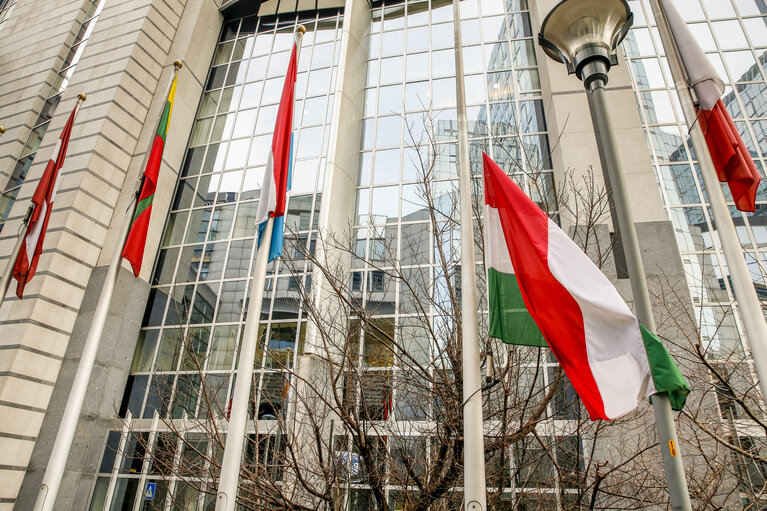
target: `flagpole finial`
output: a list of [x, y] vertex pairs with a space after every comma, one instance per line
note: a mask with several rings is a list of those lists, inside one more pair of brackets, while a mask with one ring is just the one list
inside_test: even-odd
[[306, 29], [305, 26], [300, 24], [300, 25], [297, 26], [296, 31], [302, 35], [306, 33]]
[[175, 60], [174, 63], [174, 67], [178, 70], [180, 70], [183, 66], [183, 64], [181, 60]]
[[87, 96], [83, 93], [81, 93], [77, 95], [78, 100], [79, 100], [84, 102], [87, 98]]
[[5, 126], [0, 125], [0, 134], [4, 134], [6, 130], [4, 127]]

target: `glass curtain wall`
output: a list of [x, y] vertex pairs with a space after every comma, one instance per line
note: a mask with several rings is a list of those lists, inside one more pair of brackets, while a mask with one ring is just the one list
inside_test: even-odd
[[16, 0], [0, 0], [0, 32], [5, 22], [10, 16], [16, 3]]
[[[172, 498], [191, 509], [207, 509], [210, 499], [158, 465], [165, 456], [171, 463], [196, 451], [216, 456], [207, 438], [187, 432], [183, 441], [165, 430], [151, 428], [152, 417], [168, 420], [227, 414], [254, 253], [255, 213], [296, 16], [233, 19], [222, 31], [190, 139], [152, 279], [152, 287], [119, 416], [130, 419], [130, 431], [109, 433], [91, 509], [167, 509]], [[383, 491], [392, 509], [402, 509], [418, 492], [416, 487], [401, 484], [395, 477], [406, 472], [406, 459], [421, 460], [412, 468], [421, 475], [437, 444], [427, 432], [441, 419], [439, 389], [430, 388], [426, 399], [390, 343], [395, 338], [413, 361], [450, 381], [443, 339], [432, 344], [423, 329], [424, 321], [444, 334], [456, 331], [449, 290], [460, 292], [460, 239], [457, 221], [457, 126], [452, 5], [448, 2], [376, 3], [372, 8], [360, 147], [350, 291], [371, 316], [350, 321], [347, 348], [365, 376], [344, 387], [346, 404], [356, 408], [388, 474]], [[307, 20], [296, 91], [294, 176], [286, 223], [289, 255], [269, 265], [251, 412], [258, 419], [259, 439], [251, 443], [246, 459], [279, 449], [269, 429], [289, 405], [290, 371], [301, 348], [307, 325], [296, 288], [311, 285], [301, 252], [313, 249], [327, 147], [342, 16], [324, 13]], [[465, 0], [461, 2], [471, 161], [476, 200], [481, 201], [481, 151], [487, 151], [553, 217], [558, 214], [529, 8], [524, 0]], [[583, 445], [579, 435], [546, 427], [537, 438], [529, 437], [492, 457], [500, 476], [489, 483], [501, 493], [497, 509], [550, 509], [570, 498], [581, 484], [576, 478], [558, 478], [550, 456], [575, 475], [582, 469]], [[333, 446], [348, 474], [347, 506], [353, 510], [370, 510], [372, 494], [351, 439], [336, 430]], [[527, 359], [520, 390], [542, 396], [542, 389], [558, 378], [556, 361], [545, 354]], [[546, 424], [582, 418], [571, 388], [563, 383], [547, 414]], [[459, 478], [439, 509], [459, 509], [462, 497]], [[140, 499], [147, 482], [157, 482], [157, 497], [150, 503]], [[412, 289], [390, 275], [394, 265], [412, 283]], [[486, 330], [486, 292], [480, 288], [482, 328]], [[437, 221], [432, 223], [424, 187], [428, 185]], [[496, 425], [495, 405], [490, 405], [485, 415]], [[199, 395], [202, 387], [210, 391], [210, 405]], [[482, 287], [485, 268], [477, 265]]]
[[[155, 414], [162, 420], [221, 416], [229, 412], [238, 343], [244, 327], [252, 265], [254, 261], [255, 215], [296, 26], [300, 22], [307, 28], [301, 47], [295, 93], [292, 190], [285, 222], [287, 263], [278, 258], [269, 266], [262, 311], [260, 342], [255, 361], [254, 396], [250, 414], [258, 418], [259, 429], [270, 430], [276, 419], [286, 413], [290, 383], [289, 373], [302, 349], [306, 326], [299, 299], [298, 286], [311, 286], [302, 252], [313, 249], [327, 149], [343, 16], [335, 11], [265, 17], [247, 17], [226, 22], [217, 46], [188, 146], [151, 283], [151, 290], [119, 416], [133, 419], [130, 434], [110, 433], [93, 502], [94, 509], [132, 509], [134, 498], [140, 509], [163, 509], [171, 504], [168, 495], [186, 502], [184, 510], [211, 504], [193, 486], [168, 477], [168, 471], [156, 468], [158, 454], [144, 460], [147, 444], [184, 457], [190, 441], [177, 442], [172, 435], [151, 431], [151, 420]], [[158, 496], [151, 502], [142, 500], [136, 489], [147, 478], [158, 481]], [[200, 443], [198, 452], [208, 452], [207, 440], [201, 435], [191, 443]], [[122, 453], [115, 462], [114, 450]]]
[[[726, 358], [743, 351], [741, 340], [744, 334], [732, 304], [734, 294], [720, 244], [677, 98], [648, 3], [644, 0], [630, 2], [636, 21], [624, 44], [648, 142], [666, 208], [674, 225], [703, 338], [711, 358]], [[677, 6], [726, 85], [723, 101], [764, 179], [757, 193], [756, 213], [737, 212], [733, 204], [730, 208], [758, 296], [766, 300], [765, 262], [767, 255], [767, 182], [764, 177], [767, 148], [767, 87], [765, 69], [767, 62], [767, 9], [763, 0], [686, 0]], [[732, 204], [728, 188], [724, 186], [725, 197]]]
[[[370, 32], [355, 220], [355, 251], [350, 288], [367, 313], [367, 327], [352, 324], [352, 353], [358, 357], [355, 363], [365, 375], [354, 390], [360, 414], [392, 434], [370, 437], [386, 455], [381, 458], [384, 466], [388, 463], [388, 498], [391, 509], [407, 509], [419, 492], [416, 487], [402, 487], [403, 460], [416, 460], [415, 472], [422, 475], [435, 455], [436, 440], [428, 435], [442, 422], [438, 389], [431, 389], [429, 400], [418, 395], [419, 384], [412, 385], [414, 365], [423, 364], [434, 374], [450, 371], [444, 344], [429, 342], [424, 321], [436, 332], [454, 332], [451, 288], [460, 293], [460, 238], [457, 207], [457, 126], [452, 3], [433, 0], [375, 3]], [[548, 134], [542, 102], [533, 33], [526, 1], [465, 0], [460, 3], [471, 160], [475, 198], [482, 205], [482, 151], [488, 152], [550, 215], [557, 216]], [[497, 509], [511, 509], [513, 505], [552, 510], [573, 486], [556, 478], [546, 453], [533, 438], [506, 449], [502, 471], [513, 476], [487, 480], [502, 493]], [[563, 466], [577, 467], [583, 448], [576, 436], [542, 440]], [[361, 469], [351, 477], [350, 510], [369, 510], [373, 498]], [[571, 391], [565, 390], [552, 406], [551, 416], [566, 420], [578, 413]], [[540, 384], [547, 384], [556, 377], [555, 359], [543, 357]], [[459, 509], [461, 501], [460, 487], [455, 490], [438, 509]], [[355, 449], [350, 440], [338, 437], [341, 452]], [[481, 311], [486, 311], [485, 290], [480, 288]], [[477, 265], [480, 287], [484, 282], [484, 267]], [[487, 409], [486, 420], [494, 415]]]
[[[655, 169], [665, 206], [674, 227], [699, 328], [701, 346], [717, 371], [725, 375], [732, 388], [746, 392], [754, 387], [755, 375], [743, 343], [745, 335], [739, 316], [733, 288], [693, 150], [648, 0], [629, 1], [636, 20], [623, 45]], [[727, 87], [722, 98], [762, 177], [755, 213], [742, 213], [735, 208], [727, 186], [723, 188], [756, 291], [760, 299], [767, 300], [766, 270], [767, 254], [767, 181], [765, 177], [767, 149], [767, 6], [763, 0], [676, 0], [677, 7]], [[733, 455], [735, 469], [742, 482], [739, 488], [744, 505], [753, 505], [752, 498], [760, 499], [763, 492], [763, 479], [750, 477], [757, 470], [757, 463], [743, 461]], [[749, 425], [750, 421], [735, 403], [730, 389], [716, 382], [713, 386], [723, 423]], [[745, 436], [747, 428], [731, 429], [734, 440], [753, 452], [765, 439]]]

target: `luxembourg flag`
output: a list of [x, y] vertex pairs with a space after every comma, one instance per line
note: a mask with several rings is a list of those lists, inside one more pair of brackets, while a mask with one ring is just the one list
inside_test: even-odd
[[258, 227], [258, 246], [262, 241], [262, 234], [269, 216], [274, 217], [274, 225], [271, 240], [268, 261], [270, 262], [280, 256], [283, 248], [284, 219], [287, 192], [290, 188], [292, 143], [292, 126], [294, 99], [294, 91], [297, 72], [297, 45], [294, 43], [282, 93], [270, 152], [265, 170], [264, 176], [256, 219]]
[[[659, 339], [640, 325], [612, 284], [583, 252], [488, 156], [483, 154], [485, 181], [485, 232], [496, 239], [486, 247], [488, 273], [496, 275], [489, 279], [490, 310], [511, 315], [505, 320], [523, 323], [510, 338], [504, 338], [505, 331], [491, 335], [511, 344], [538, 345], [538, 331], [525, 322], [528, 311], [580, 397], [592, 420], [617, 418], [635, 409], [640, 401], [660, 392], [668, 392], [672, 407], [678, 411], [684, 404], [689, 386]], [[516, 294], [522, 299], [507, 307], [497, 302], [512, 300]]]

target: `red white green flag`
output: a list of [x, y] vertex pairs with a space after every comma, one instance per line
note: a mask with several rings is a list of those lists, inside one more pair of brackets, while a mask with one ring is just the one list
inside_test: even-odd
[[121, 256], [129, 261], [133, 269], [135, 278], [139, 276], [144, 253], [150, 217], [166, 138], [168, 130], [176, 91], [177, 73], [173, 79], [144, 173], [142, 186], [129, 233]]
[[[640, 325], [613, 285], [585, 254], [487, 155], [483, 155], [485, 179], [485, 209], [486, 255], [489, 277], [491, 327], [499, 322], [502, 326], [490, 334], [509, 343], [539, 346], [540, 334], [546, 340], [585, 406], [592, 420], [617, 418], [633, 410], [641, 401], [658, 392], [668, 392], [673, 408], [679, 410], [684, 404], [689, 386], [659, 339]], [[540, 330], [536, 332], [530, 324], [530, 317]]]

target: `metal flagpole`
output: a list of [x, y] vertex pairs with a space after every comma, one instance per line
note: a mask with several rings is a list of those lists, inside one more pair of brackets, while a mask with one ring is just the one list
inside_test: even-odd
[[476, 285], [476, 268], [470, 169], [464, 75], [463, 66], [459, 0], [453, 0], [457, 110], [458, 126], [458, 158], [459, 180], [461, 246], [461, 310], [463, 398], [464, 474], [464, 501], [466, 511], [486, 511], [485, 455], [478, 325], [478, 307]]
[[254, 361], [258, 343], [258, 335], [271, 240], [273, 230], [274, 218], [269, 217], [262, 235], [262, 242], [258, 250], [251, 283], [245, 328], [243, 333], [236, 376], [236, 381], [231, 404], [231, 409], [224, 453], [219, 479], [216, 511], [234, 511], [235, 507], [243, 448], [248, 416], [248, 405], [250, 397]]
[[659, 0], [650, 0], [653, 12], [675, 86], [706, 190], [724, 255], [730, 275], [756, 370], [762, 395], [767, 400], [767, 327], [759, 299], [749, 273], [742, 248], [728, 207], [725, 200], [700, 124], [697, 120], [697, 112], [690, 93], [673, 38]]
[[[249, 294], [249, 301], [246, 321], [241, 343], [235, 386], [231, 402], [231, 410], [227, 432], [226, 441], [219, 479], [216, 506], [216, 511], [235, 511], [241, 463], [248, 417], [248, 403], [250, 399], [254, 361], [258, 343], [258, 335], [268, 260], [274, 223], [274, 218], [270, 216], [261, 235], [262, 242], [257, 252]], [[303, 25], [298, 25], [296, 32], [296, 64], [299, 60], [302, 39], [306, 30]]]
[[[100, 342], [121, 265], [123, 249], [131, 226], [136, 204], [125, 217], [104, 283], [74, 379], [53, 448], [35, 504], [34, 511], [53, 511], [56, 499], [82, 408], [88, 384]], [[167, 90], [182, 66], [180, 61], [174, 61], [175, 69]], [[143, 174], [135, 193], [139, 196]], [[145, 169], [148, 152], [143, 167]]]
[[[588, 82], [589, 101], [596, 123], [599, 144], [604, 156], [629, 273], [632, 291], [639, 320], [653, 334], [656, 330], [639, 244], [629, 200], [623, 171], [617, 151], [617, 145], [608, 110], [605, 94], [606, 79], [594, 78]], [[667, 392], [652, 395], [652, 402], [656, 420], [656, 427], [663, 460], [672, 509], [687, 511], [691, 510], [690, 499], [669, 398]]]

